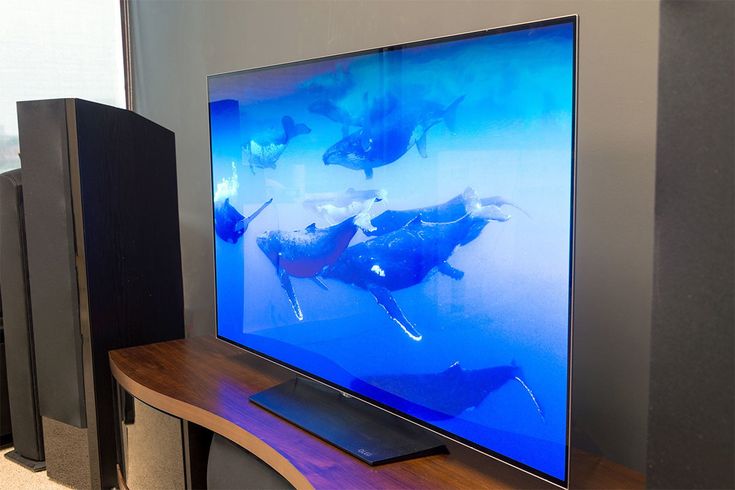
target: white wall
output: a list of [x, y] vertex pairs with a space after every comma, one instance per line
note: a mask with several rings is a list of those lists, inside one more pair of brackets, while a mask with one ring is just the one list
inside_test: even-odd
[[176, 132], [186, 313], [190, 335], [213, 332], [213, 287], [206, 75], [227, 71], [337, 53], [573, 13], [580, 14], [579, 114], [576, 305], [574, 366], [574, 415], [576, 422], [608, 457], [642, 471], [645, 465], [652, 261], [659, 1], [584, 0], [572, 1], [266, 1], [131, 1], [134, 54], [135, 110]]

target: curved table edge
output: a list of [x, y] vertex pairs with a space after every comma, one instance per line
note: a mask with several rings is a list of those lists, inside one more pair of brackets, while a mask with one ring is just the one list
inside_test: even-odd
[[278, 451], [259, 438], [238, 425], [218, 415], [196, 406], [161, 393], [145, 386], [128, 375], [116, 365], [111, 355], [109, 361], [113, 377], [126, 391], [138, 399], [155, 408], [174, 416], [197, 424], [234, 442], [260, 459], [283, 477], [297, 489], [314, 490], [314, 486], [309, 481], [289, 460]]

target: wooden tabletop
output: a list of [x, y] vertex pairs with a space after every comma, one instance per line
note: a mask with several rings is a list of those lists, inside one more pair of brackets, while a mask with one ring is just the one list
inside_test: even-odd
[[[198, 337], [118, 350], [110, 352], [110, 364], [114, 377], [123, 388], [138, 399], [169, 414], [198, 424], [233, 441], [263, 460], [297, 488], [422, 488], [489, 488], [498, 489], [521, 488], [556, 488], [551, 485], [500, 462], [458, 445], [447, 442], [451, 454], [427, 457], [375, 467], [366, 464], [255, 405], [248, 400], [251, 395], [291, 378], [293, 374], [242, 350], [212, 337]], [[643, 475], [605, 460], [575, 451], [572, 457], [572, 484], [574, 488], [644, 488]]]

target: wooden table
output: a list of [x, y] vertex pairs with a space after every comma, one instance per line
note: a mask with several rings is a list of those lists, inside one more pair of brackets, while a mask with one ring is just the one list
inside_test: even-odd
[[[369, 466], [248, 401], [249, 396], [295, 376], [289, 372], [242, 350], [211, 337], [198, 337], [118, 350], [110, 352], [110, 364], [113, 375], [121, 387], [140, 400], [160, 410], [206, 428], [231, 440], [260, 458], [297, 488], [307, 489], [312, 488], [473, 488], [554, 488], [553, 486], [502, 463], [450, 442], [450, 454], [427, 457], [375, 467]], [[572, 458], [572, 487], [577, 488], [644, 488], [644, 479], [640, 474], [611, 462], [574, 450]]]

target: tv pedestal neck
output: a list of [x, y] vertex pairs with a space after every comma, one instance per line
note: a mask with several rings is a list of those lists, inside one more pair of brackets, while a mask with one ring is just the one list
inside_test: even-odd
[[[119, 387], [150, 406], [227, 438], [255, 455], [299, 489], [360, 488], [484, 488], [502, 489], [523, 488], [557, 488], [505, 464], [449, 442], [451, 452], [377, 466], [370, 466], [249, 401], [249, 397], [294, 377], [292, 373], [213, 337], [196, 337], [111, 351], [109, 355], [112, 373]], [[572, 488], [589, 489], [595, 488], [644, 489], [643, 475], [609, 461], [588, 454], [572, 451]], [[197, 466], [186, 460], [187, 468]]]

